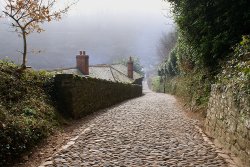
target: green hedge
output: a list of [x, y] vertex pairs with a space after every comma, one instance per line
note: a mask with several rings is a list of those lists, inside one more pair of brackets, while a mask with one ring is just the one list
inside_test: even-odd
[[58, 125], [56, 110], [54, 106], [49, 92], [52, 90], [53, 82], [52, 76], [49, 75], [45, 72], [37, 72], [30, 70], [22, 72], [17, 71], [19, 67], [14, 64], [4, 61], [0, 61], [0, 166], [6, 166], [6, 164], [11, 163], [22, 154], [50, 134]]

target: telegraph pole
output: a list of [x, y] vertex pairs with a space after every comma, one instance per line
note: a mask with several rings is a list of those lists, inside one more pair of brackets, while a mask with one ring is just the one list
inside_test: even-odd
[[166, 93], [165, 87], [166, 85], [166, 63], [164, 66], [164, 93]]

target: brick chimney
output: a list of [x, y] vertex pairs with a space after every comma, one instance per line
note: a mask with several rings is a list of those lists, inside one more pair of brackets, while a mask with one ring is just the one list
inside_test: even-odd
[[133, 79], [133, 62], [131, 57], [130, 56], [128, 63], [127, 62], [128, 72], [128, 77], [132, 79]]
[[89, 56], [85, 54], [87, 53], [84, 51], [80, 51], [80, 55], [77, 55], [76, 58], [77, 68], [85, 75], [89, 75]]

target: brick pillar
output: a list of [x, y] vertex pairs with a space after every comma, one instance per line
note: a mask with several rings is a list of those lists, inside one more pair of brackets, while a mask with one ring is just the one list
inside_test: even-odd
[[128, 77], [132, 79], [133, 79], [133, 62], [131, 57], [130, 56], [128, 63], [127, 62], [128, 70]]
[[76, 56], [76, 60], [77, 68], [85, 75], [89, 75], [89, 57], [90, 56], [86, 55], [85, 51], [80, 51], [80, 55], [78, 55]]

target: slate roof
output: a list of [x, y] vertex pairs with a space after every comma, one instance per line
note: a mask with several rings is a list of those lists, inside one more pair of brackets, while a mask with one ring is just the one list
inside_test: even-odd
[[[125, 65], [121, 64], [113, 64], [110, 66], [114, 69], [119, 71], [127, 76], [127, 67]], [[133, 74], [133, 79], [135, 80], [141, 78], [143, 78], [143, 76], [142, 76], [138, 73], [134, 71]]]
[[[140, 74], [134, 71], [133, 76], [134, 78], [132, 79], [127, 76], [127, 68], [125, 65], [121, 64], [114, 64], [110, 65], [104, 64], [100, 64], [102, 65], [95, 65], [89, 66], [89, 77], [107, 80], [115, 82], [132, 83], [136, 80], [144, 77], [140, 75]], [[72, 68], [62, 69], [53, 70], [52, 72], [56, 74], [62, 74], [60, 73], [67, 74], [72, 74], [79, 75], [83, 75], [80, 70], [79, 70], [75, 67]]]

